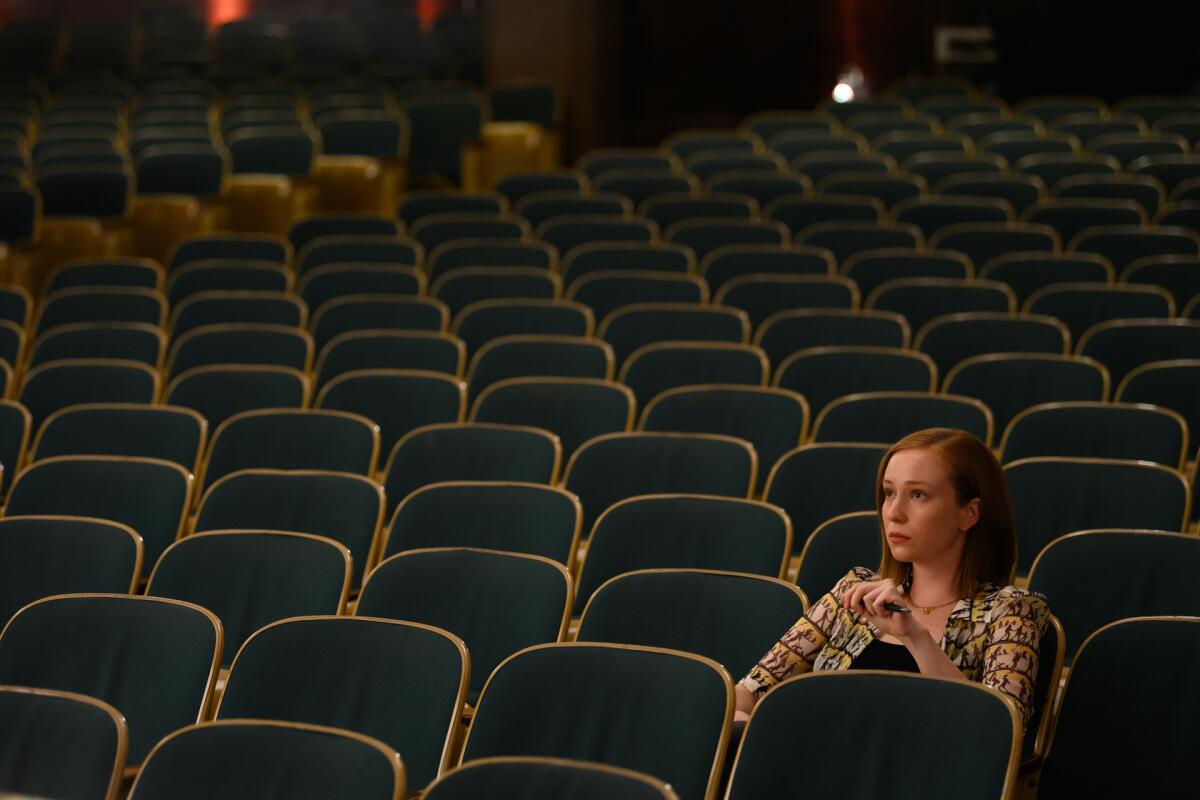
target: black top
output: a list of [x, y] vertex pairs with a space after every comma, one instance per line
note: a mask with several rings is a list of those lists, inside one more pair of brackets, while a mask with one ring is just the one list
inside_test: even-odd
[[885, 642], [879, 639], [873, 639], [851, 663], [849, 669], [874, 669], [916, 673], [920, 671], [916, 661], [904, 645]]

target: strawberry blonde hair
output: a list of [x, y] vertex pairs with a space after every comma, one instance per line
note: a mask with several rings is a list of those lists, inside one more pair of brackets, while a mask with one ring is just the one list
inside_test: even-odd
[[[975, 436], [962, 430], [943, 428], [931, 428], [911, 433], [891, 447], [880, 462], [876, 483], [876, 507], [881, 533], [883, 529], [883, 478], [890, 460], [897, 452], [927, 448], [937, 454], [945, 467], [949, 481], [955, 491], [958, 504], [963, 506], [977, 497], [980, 501], [978, 522], [966, 532], [966, 540], [959, 567], [958, 583], [960, 596], [969, 597], [978, 592], [982, 583], [1005, 585], [1011, 582], [1016, 565], [1017, 543], [1014, 514], [1004, 474], [992, 451]], [[905, 585], [911, 583], [911, 564], [894, 559], [884, 540], [879, 574], [883, 577]]]

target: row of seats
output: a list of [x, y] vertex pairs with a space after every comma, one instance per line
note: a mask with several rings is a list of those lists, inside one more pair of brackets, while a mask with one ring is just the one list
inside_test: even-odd
[[[201, 785], [226, 763], [212, 749], [276, 745], [271, 772], [306, 771], [294, 757], [306, 749], [298, 729], [347, 736], [312, 724], [353, 730], [390, 758], [391, 781], [407, 779], [409, 790], [422, 788], [455, 759], [454, 743], [469, 667], [461, 639], [432, 626], [366, 617], [312, 616], [282, 620], [257, 632], [238, 653], [221, 698], [213, 709], [213, 688], [221, 647], [221, 625], [206, 609], [177, 601], [104, 595], [67, 595], [48, 598], [19, 612], [0, 638], [0, 677], [49, 690], [0, 690], [3, 717], [21, 720], [37, 755], [16, 778], [40, 787], [114, 787], [122, 764], [143, 766], [132, 796], [161, 781], [161, 793], [188, 774]], [[728, 746], [732, 703], [731, 674], [718, 662], [703, 656], [638, 644], [612, 645], [581, 641], [525, 647], [498, 665], [478, 698], [460, 763], [499, 755], [546, 755], [608, 762], [658, 776], [683, 797], [714, 797]], [[995, 694], [969, 684], [905, 675], [849, 673], [806, 676], [771, 693], [753, 715], [734, 765], [729, 796], [759, 797], [795, 773], [772, 763], [783, 756], [777, 727], [828, 706], [834, 730], [903, 706], [903, 720], [926, 719], [915, 735], [957, 743], [954, 768], [963, 771], [958, 787], [975, 786], [987, 776], [993, 796], [1016, 780], [1022, 727], [1013, 709]], [[1177, 680], [1187, 684], [1189, 662], [1166, 661], [1152, 667], [1157, 680], [1113, 690], [1113, 658], [1132, 657], [1149, 643], [1181, 649], [1185, 660], [1195, 655], [1195, 617], [1130, 618], [1101, 627], [1080, 648], [1053, 718], [1036, 737], [1048, 747], [1041, 768], [1042, 791], [1069, 797], [1098, 752], [1179, 752], [1179, 738], [1156, 737], [1151, 743], [1135, 730], [1137, 720], [1174, 720], [1172, 731], [1189, 719], [1174, 693]], [[46, 769], [44, 744], [31, 721], [71, 720], [79, 769]], [[141, 680], [103, 689], [85, 672], [99, 651], [121, 662], [121, 674]], [[937, 736], [949, 722], [938, 706], [947, 702], [972, 719], [972, 736]], [[183, 741], [210, 735], [205, 763], [189, 763]], [[1175, 786], [1183, 777], [1170, 760], [1155, 785]], [[251, 722], [263, 731], [237, 730], [239, 718], [284, 720], [294, 725]], [[120, 648], [101, 650], [98, 644], [114, 631], [122, 633]], [[1106, 723], [1098, 727], [1089, 705], [1107, 702]], [[920, 775], [920, 783], [945, 780], [944, 766]], [[328, 767], [319, 748], [307, 771]], [[609, 614], [637, 618], [618, 601]], [[590, 731], [598, 724], [608, 732], [600, 746]], [[866, 780], [886, 780], [887, 769], [865, 773]], [[169, 653], [172, 670], [161, 670], [162, 651]], [[243, 782], [254, 769], [246, 764], [236, 771]], [[819, 763], [837, 763], [832, 750]], [[210, 716], [218, 722], [187, 727]], [[379, 775], [364, 769], [357, 780]], [[347, 658], [360, 665], [348, 674]], [[1118, 782], [1134, 781], [1121, 770]], [[846, 703], [862, 713], [846, 714]]]
[[[547, 557], [579, 573], [582, 599], [610, 576], [636, 567], [693, 566], [785, 576], [792, 556], [800, 556], [799, 581], [806, 592], [821, 592], [846, 566], [878, 559], [878, 543], [842, 552], [814, 578], [802, 560], [830, 518], [840, 522], [824, 536], [869, 543], [878, 536], [869, 519], [844, 517], [874, 507], [870, 481], [885, 445], [843, 443], [806, 445], [782, 456], [765, 485], [763, 506], [753, 501], [756, 458], [748, 442], [726, 436], [651, 433], [611, 434], [590, 441], [569, 462], [559, 491], [557, 443], [543, 430], [497, 425], [440, 425], [419, 429], [400, 443], [380, 481], [368, 477], [375, 444], [362, 420], [289, 412], [243, 414], [219, 431], [198, 481], [184, 465], [147, 455], [132, 432], [169, 431], [170, 409], [151, 415], [132, 408], [84, 407], [54, 420], [32, 463], [16, 476], [6, 508], [7, 515], [70, 514], [119, 521], [137, 532], [146, 577], [165, 551], [188, 532], [226, 529], [265, 529], [304, 532], [331, 537], [350, 550], [354, 588], [381, 558], [452, 541], [463, 546], [504, 547]], [[1111, 527], [1183, 531], [1189, 524], [1190, 491], [1183, 474], [1169, 467], [1135, 460], [1034, 456], [1006, 463], [1019, 525], [1018, 572], [1028, 572], [1037, 553], [1054, 539], [1072, 531]], [[582, 568], [575, 562], [582, 538], [605, 531]], [[456, 518], [455, 503], [464, 505], [460, 532], [429, 521]], [[637, 533], [675, 527], [682, 532], [640, 541]], [[725, 502], [670, 500], [680, 494], [730, 498]], [[312, 441], [283, 448], [269, 443], [287, 435]], [[736, 523], [736, 530], [761, 531], [732, 541], [722, 532]], [[110, 425], [116, 447], [93, 427], [100, 421]], [[694, 561], [670, 561], [678, 546], [693, 554]], [[519, 484], [506, 489], [479, 485], [480, 481]], [[630, 501], [644, 495], [664, 496], [658, 503]], [[347, 441], [335, 449], [325, 445], [340, 436]], [[179, 451], [185, 442], [162, 437]], [[859, 536], [839, 532], [862, 525]], [[40, 455], [57, 451], [97, 455]], [[63, 441], [74, 431], [78, 445]]]

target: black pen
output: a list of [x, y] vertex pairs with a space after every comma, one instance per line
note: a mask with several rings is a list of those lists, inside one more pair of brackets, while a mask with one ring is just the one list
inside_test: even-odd
[[886, 610], [898, 613], [912, 614], [911, 610], [908, 607], [888, 602], [883, 604]]

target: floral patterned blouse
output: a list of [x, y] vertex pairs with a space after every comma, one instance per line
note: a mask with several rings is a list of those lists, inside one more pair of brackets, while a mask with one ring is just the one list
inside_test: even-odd
[[[1039, 644], [1048, 620], [1048, 609], [1043, 596], [1013, 587], [985, 583], [973, 597], [960, 600], [950, 614], [939, 646], [967, 679], [998, 690], [1014, 700], [1024, 722], [1028, 722], [1037, 674]], [[792, 626], [738, 684], [759, 696], [782, 680], [808, 671], [845, 670], [879, 633], [879, 629], [857, 613], [841, 607], [840, 596], [856, 583], [880, 579], [873, 571], [856, 566]]]

